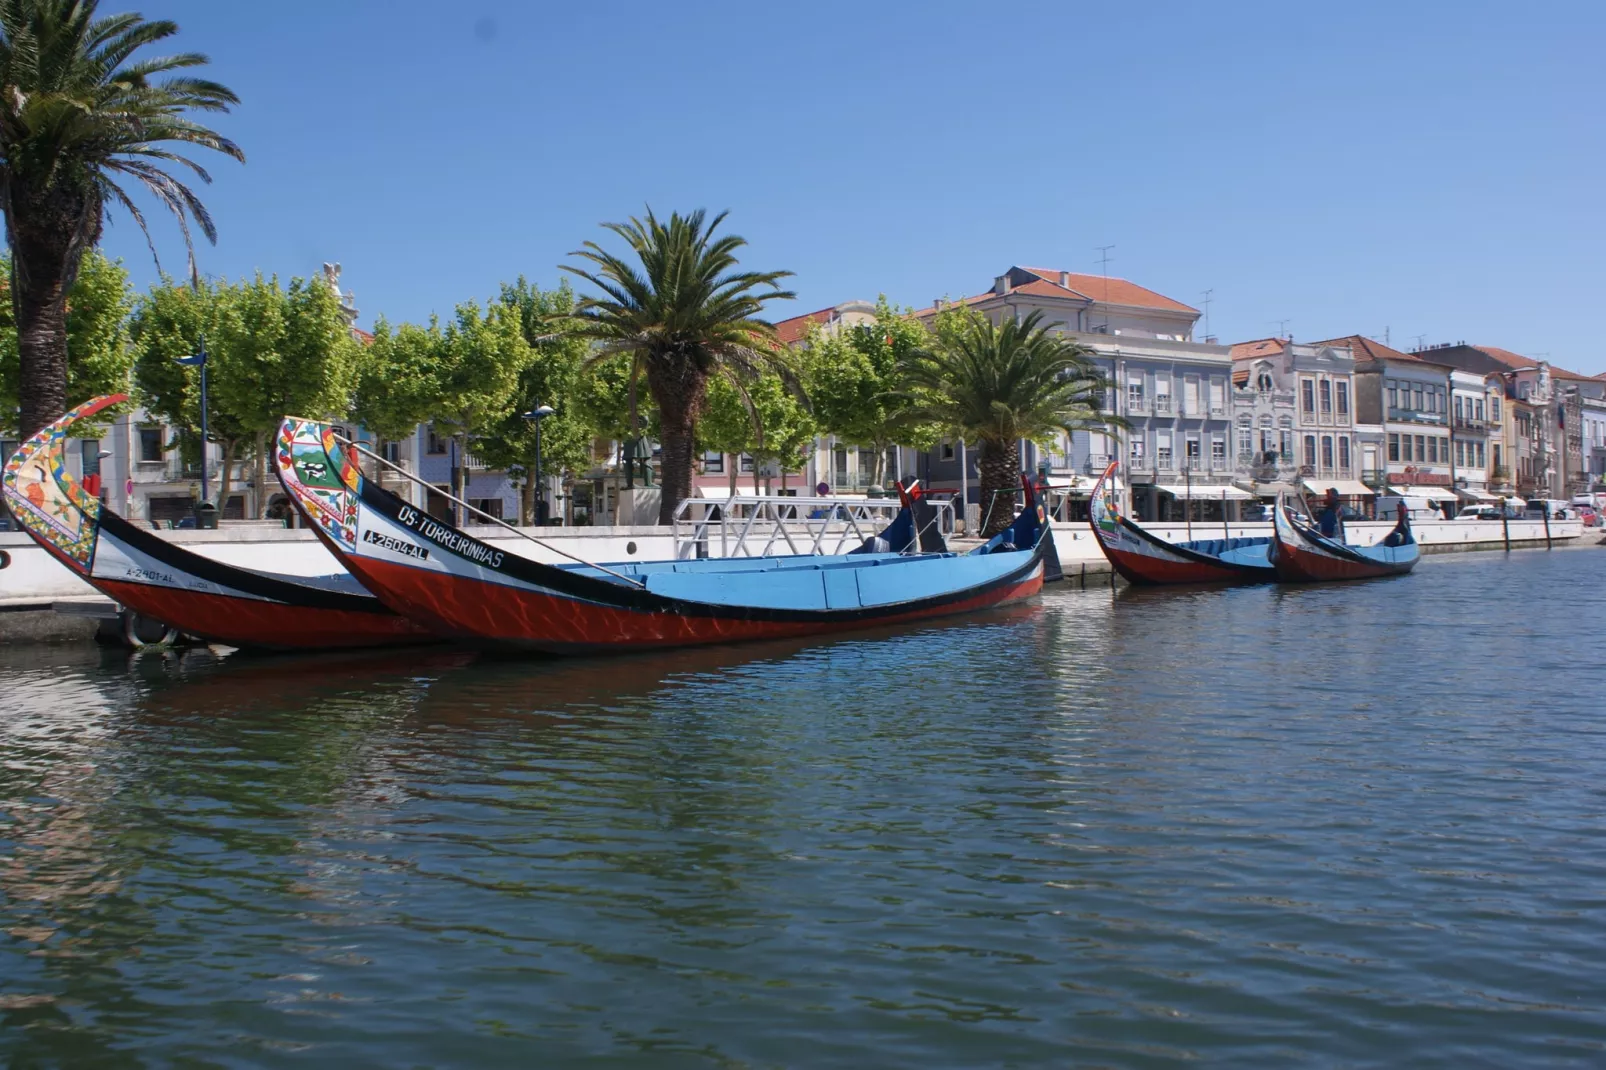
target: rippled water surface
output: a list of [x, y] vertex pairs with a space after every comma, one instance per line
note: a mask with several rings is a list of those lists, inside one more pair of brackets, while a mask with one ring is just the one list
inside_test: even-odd
[[1522, 1066], [1606, 1064], [1606, 840], [1603, 836], [1606, 549], [1430, 558], [1407, 578], [1323, 588], [1140, 592], [1068, 589], [966, 622], [797, 643], [569, 663], [491, 661], [449, 652], [326, 658], [127, 657], [81, 647], [0, 652], [0, 1061], [19, 1066], [646, 1066], [1307, 1065]]

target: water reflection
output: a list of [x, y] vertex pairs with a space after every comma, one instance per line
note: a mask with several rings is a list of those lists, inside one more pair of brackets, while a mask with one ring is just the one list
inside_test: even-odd
[[[1598, 821], [1601, 741], [1588, 672], [1602, 651], [1580, 619], [1603, 608], [1601, 557], [1557, 554], [1428, 560], [1408, 579], [1347, 587], [1160, 592], [1067, 589], [972, 621], [800, 642], [574, 661], [502, 661], [449, 651], [251, 661], [197, 654], [128, 660], [87, 650], [0, 654], [14, 706], [0, 722], [0, 803], [4, 804], [2, 1048], [12, 1063], [291, 1061], [511, 1065], [589, 1060], [667, 1064], [896, 1064], [1288, 1062], [1309, 1051], [1340, 1062], [1438, 1061], [1472, 1043], [1502, 1065], [1575, 1057], [1606, 1038], [1592, 967], [1603, 949], [1589, 888], [1606, 863]], [[1542, 666], [1562, 666], [1551, 691], [1501, 690], [1499, 702], [1461, 702], [1457, 671], [1515, 678]], [[1567, 613], [1537, 611], [1530, 593], [1549, 585], [1579, 592]]]

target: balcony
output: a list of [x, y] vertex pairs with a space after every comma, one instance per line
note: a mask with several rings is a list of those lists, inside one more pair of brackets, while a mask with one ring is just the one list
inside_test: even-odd
[[1416, 422], [1443, 426], [1446, 422], [1444, 414], [1424, 411], [1411, 408], [1404, 408], [1393, 406], [1387, 406], [1387, 419], [1392, 421]]
[[1154, 415], [1159, 416], [1172, 415], [1172, 405], [1171, 398], [1167, 395], [1159, 395], [1154, 398], [1153, 409]]
[[1292, 407], [1295, 402], [1295, 395], [1293, 391], [1276, 391], [1262, 392], [1250, 389], [1234, 388], [1232, 395], [1233, 403], [1237, 406], [1252, 406], [1258, 401], [1269, 402], [1272, 406], [1285, 407]]
[[1453, 425], [1456, 429], [1479, 433], [1485, 433], [1488, 429], [1488, 422], [1485, 420], [1469, 418], [1456, 418]]

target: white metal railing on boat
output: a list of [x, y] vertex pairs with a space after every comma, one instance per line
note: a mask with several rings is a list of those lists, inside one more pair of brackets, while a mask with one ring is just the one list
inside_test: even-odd
[[[676, 559], [706, 557], [764, 557], [779, 553], [802, 555], [831, 555], [849, 552], [886, 527], [902, 509], [899, 499], [768, 496], [736, 496], [725, 499], [688, 498], [679, 503], [672, 521]], [[951, 502], [930, 500], [936, 512], [933, 522], [941, 533], [952, 532], [954, 517]]]

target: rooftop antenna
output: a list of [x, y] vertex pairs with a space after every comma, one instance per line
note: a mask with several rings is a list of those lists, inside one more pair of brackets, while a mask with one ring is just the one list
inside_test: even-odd
[[1103, 288], [1102, 301], [1106, 306], [1104, 327], [1108, 328], [1108, 264], [1111, 260], [1108, 254], [1110, 250], [1114, 248], [1116, 244], [1112, 244], [1095, 247], [1096, 251], [1100, 252], [1100, 262], [1103, 279]]
[[1421, 352], [1426, 350], [1425, 342], [1426, 334], [1419, 334], [1414, 337], [1416, 341], [1416, 352]]
[[1213, 300], [1213, 288], [1203, 291], [1203, 298], [1202, 302], [1203, 306], [1205, 329], [1205, 336], [1207, 340], [1213, 338], [1210, 328], [1210, 307]]
[[1287, 330], [1287, 325], [1292, 321], [1289, 319], [1281, 319], [1276, 321], [1270, 321], [1278, 324], [1278, 333], [1277, 337], [1285, 339], [1290, 337]]

